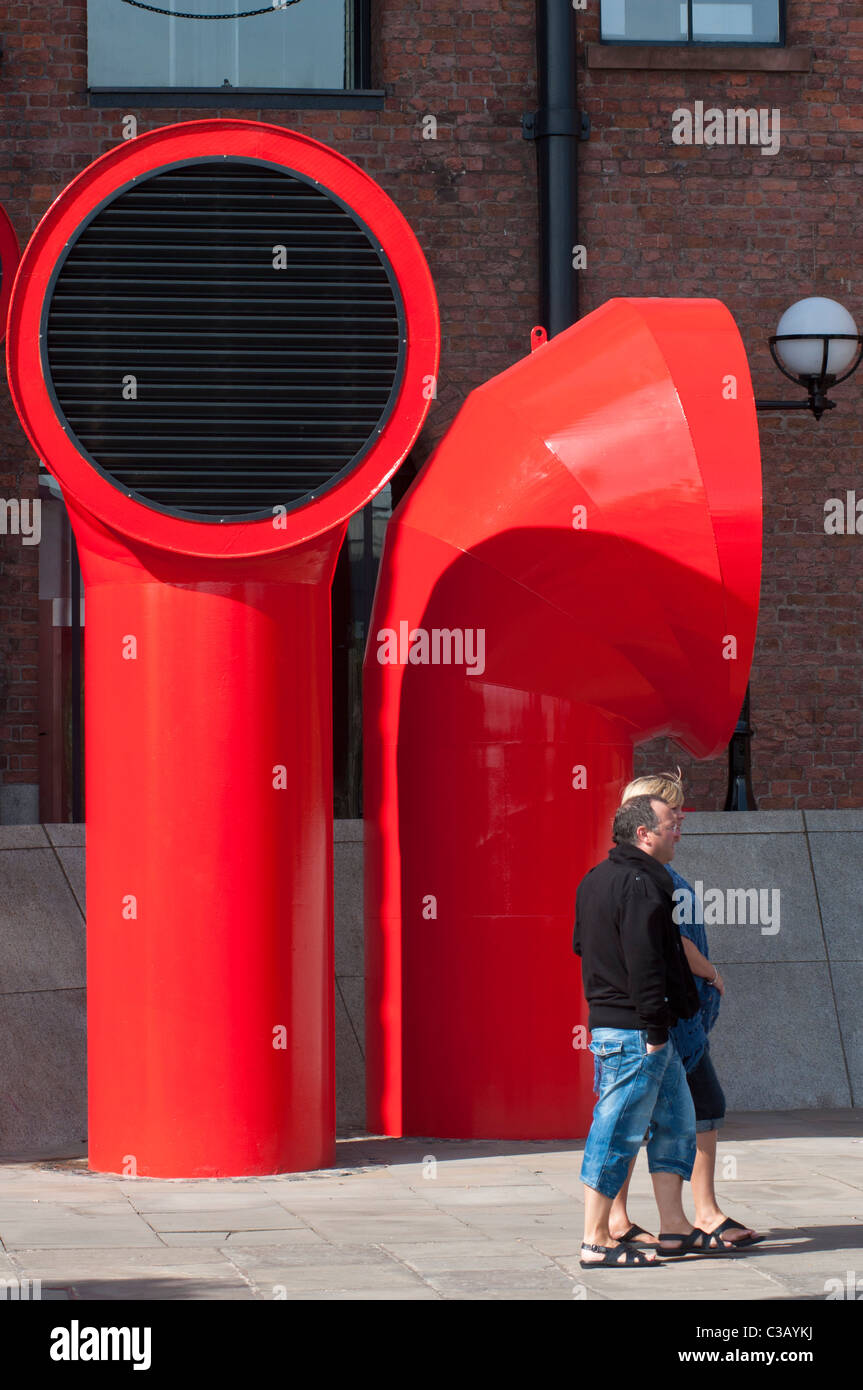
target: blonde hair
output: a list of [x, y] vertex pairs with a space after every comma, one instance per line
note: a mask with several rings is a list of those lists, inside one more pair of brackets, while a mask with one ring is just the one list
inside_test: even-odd
[[684, 796], [681, 768], [678, 766], [676, 773], [664, 772], [651, 776], [643, 776], [635, 779], [626, 786], [621, 796], [621, 804], [636, 796], [647, 796], [662, 800], [673, 809], [678, 809], [683, 806]]

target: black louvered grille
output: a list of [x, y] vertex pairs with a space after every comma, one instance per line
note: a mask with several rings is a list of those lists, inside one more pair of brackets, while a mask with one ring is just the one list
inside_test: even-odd
[[263, 164], [226, 160], [202, 161], [157, 173], [122, 192], [97, 212], [70, 247], [49, 295], [43, 344], [46, 372], [66, 421], [80, 446], [117, 486], [160, 508], [205, 519], [269, 514], [277, 505], [294, 506], [348, 470], [377, 437], [395, 398], [401, 371], [404, 318], [400, 299], [381, 256], [363, 226], [334, 198], [301, 178]]

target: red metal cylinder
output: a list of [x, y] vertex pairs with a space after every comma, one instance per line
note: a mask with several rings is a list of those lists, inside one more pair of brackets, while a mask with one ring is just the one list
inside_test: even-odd
[[332, 787], [330, 583], [344, 528], [276, 557], [207, 564], [131, 546], [122, 559], [105, 554], [98, 529], [72, 508], [86, 588], [87, 917], [90, 1167], [103, 1171], [169, 1176], [273, 1173], [329, 1166], [334, 1156], [332, 877]]
[[633, 744], [658, 734], [671, 734], [699, 757], [725, 745], [742, 704], [754, 644], [760, 561], [760, 456], [752, 390], [742, 342], [729, 312], [716, 301], [613, 300], [473, 393], [388, 525], [365, 664], [367, 1124], [377, 1132], [464, 1138], [571, 1139], [587, 1132], [593, 1101], [584, 1004], [572, 941], [575, 889], [582, 875], [608, 852], [612, 814], [631, 769]]

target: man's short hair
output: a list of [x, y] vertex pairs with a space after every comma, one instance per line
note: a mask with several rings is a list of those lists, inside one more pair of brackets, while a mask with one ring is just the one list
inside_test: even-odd
[[618, 808], [613, 821], [612, 836], [615, 844], [628, 843], [637, 844], [637, 828], [644, 825], [648, 830], [656, 830], [659, 825], [659, 819], [651, 804], [652, 798], [648, 795], [640, 795], [630, 799]]

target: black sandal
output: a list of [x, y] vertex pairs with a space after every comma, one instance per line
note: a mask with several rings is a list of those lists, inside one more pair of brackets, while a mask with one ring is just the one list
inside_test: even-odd
[[637, 1225], [633, 1224], [623, 1236], [617, 1238], [621, 1244], [625, 1244], [630, 1245], [639, 1250], [659, 1252], [661, 1248], [658, 1242], [649, 1243], [636, 1240], [637, 1236], [642, 1234], [649, 1235], [649, 1232]]
[[686, 1235], [678, 1233], [660, 1233], [659, 1240], [677, 1240], [682, 1243], [677, 1249], [671, 1249], [660, 1245], [661, 1254], [667, 1258], [680, 1257], [695, 1251], [709, 1255], [727, 1255], [733, 1253], [733, 1243], [723, 1243], [718, 1231], [708, 1233], [695, 1226], [692, 1231]]
[[[639, 1251], [629, 1246], [621, 1244], [615, 1247], [607, 1247], [583, 1242], [580, 1248], [603, 1254], [604, 1258], [598, 1261], [586, 1261], [580, 1258], [580, 1266], [585, 1269], [603, 1267], [624, 1267], [658, 1265], [662, 1262], [655, 1260], [649, 1260]], [[624, 1256], [623, 1260], [619, 1258], [622, 1252]]]
[[[726, 1220], [710, 1234], [718, 1236], [726, 1231], [733, 1230], [746, 1230], [751, 1229], [744, 1226], [730, 1218], [726, 1218]], [[751, 1246], [761, 1242], [766, 1238], [764, 1235], [754, 1234], [741, 1239], [730, 1242], [732, 1248], [741, 1248]]]

